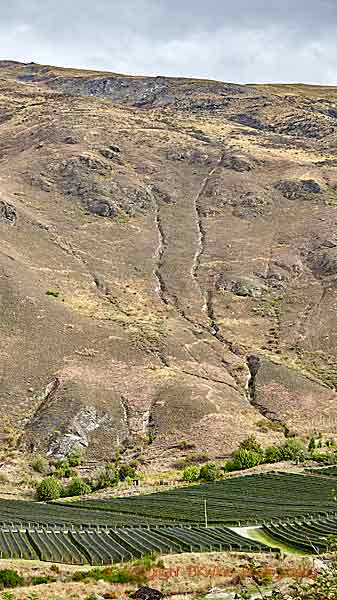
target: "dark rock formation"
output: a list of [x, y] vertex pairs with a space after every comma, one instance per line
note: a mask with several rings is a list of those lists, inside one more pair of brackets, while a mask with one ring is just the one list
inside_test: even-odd
[[17, 217], [16, 209], [14, 205], [9, 202], [2, 200], [0, 200], [0, 223], [3, 222], [13, 225], [16, 223]]
[[317, 194], [322, 192], [321, 187], [316, 181], [312, 179], [306, 180], [286, 180], [280, 181], [275, 184], [275, 188], [280, 191], [286, 198], [291, 199], [300, 199], [308, 197], [311, 194]]
[[266, 288], [258, 279], [243, 277], [228, 276], [223, 274], [219, 278], [217, 284], [217, 289], [224, 291], [229, 291], [238, 296], [249, 296], [253, 298], [260, 298]]
[[146, 586], [143, 586], [140, 588], [135, 592], [131, 595], [132, 598], [142, 600], [161, 600], [164, 596], [160, 591]]

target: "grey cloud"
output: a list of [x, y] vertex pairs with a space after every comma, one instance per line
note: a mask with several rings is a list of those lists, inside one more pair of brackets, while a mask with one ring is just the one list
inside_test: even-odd
[[12, 0], [10, 4], [1, 8], [0, 37], [0, 57], [62, 65], [103, 69], [127, 73], [195, 76], [239, 82], [270, 81], [300, 81], [331, 84], [335, 83], [335, 67], [337, 56], [337, 2], [328, 0], [230, 0], [110, 0], [75, 0], [70, 4], [69, 0]]

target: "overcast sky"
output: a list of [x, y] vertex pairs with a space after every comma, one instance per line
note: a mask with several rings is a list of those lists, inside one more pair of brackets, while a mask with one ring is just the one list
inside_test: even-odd
[[102, 69], [116, 72], [134, 74], [195, 76], [237, 82], [289, 82], [298, 81], [337, 85], [337, 0], [71, 0], [0, 0], [0, 59], [12, 59], [26, 62], [33, 61], [46, 64]]

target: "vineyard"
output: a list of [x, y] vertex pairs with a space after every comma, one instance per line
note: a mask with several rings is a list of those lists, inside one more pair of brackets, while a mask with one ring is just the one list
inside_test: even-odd
[[318, 475], [322, 475], [337, 478], [337, 466], [328, 466], [326, 467], [322, 467], [312, 468], [308, 470], [311, 473]]
[[[79, 564], [108, 564], [156, 553], [160, 554], [217, 550], [270, 551], [269, 546], [240, 536], [229, 528], [230, 526], [263, 525], [265, 533], [282, 542], [310, 552], [325, 550], [328, 542], [323, 537], [337, 532], [337, 507], [333, 492], [337, 485], [336, 478], [318, 474], [303, 474], [271, 473], [241, 477], [235, 477], [212, 483], [197, 485], [159, 493], [130, 497], [47, 503], [0, 500], [0, 558], [22, 558]], [[205, 512], [209, 527], [205, 528]]]
[[139, 521], [150, 520], [163, 522], [204, 523], [204, 501], [207, 501], [208, 522], [212, 524], [240, 525], [260, 523], [267, 519], [289, 517], [298, 515], [331, 512], [335, 511], [337, 506], [333, 497], [333, 489], [337, 487], [337, 483], [324, 477], [296, 474], [277, 473], [254, 475], [227, 479], [219, 482], [193, 486], [160, 493], [126, 498], [116, 498], [108, 500], [90, 500], [77, 502], [71, 505], [80, 509], [100, 511], [109, 513], [112, 520], [119, 519], [134, 519], [137, 514]]
[[88, 528], [69, 529], [43, 528], [19, 528], [3, 526], [0, 530], [0, 558], [16, 558], [32, 560], [37, 559], [57, 563], [103, 565], [126, 561], [154, 554], [165, 554], [187, 552], [220, 551], [234, 551], [267, 552], [272, 551], [269, 547], [261, 543], [246, 539], [226, 528], [199, 528], [169, 527], [152, 529], [148, 528], [118, 528], [114, 529]]
[[337, 513], [325, 516], [321, 516], [291, 519], [270, 524], [263, 526], [263, 531], [269, 536], [282, 543], [293, 546], [303, 551], [310, 553], [318, 553], [327, 551], [330, 546], [332, 538], [337, 537]]

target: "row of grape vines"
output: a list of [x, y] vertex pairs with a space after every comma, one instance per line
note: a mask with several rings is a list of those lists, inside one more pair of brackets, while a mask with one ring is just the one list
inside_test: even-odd
[[268, 473], [227, 479], [217, 482], [198, 485], [147, 495], [120, 498], [88, 500], [72, 503], [73, 508], [104, 513], [112, 519], [134, 519], [137, 514], [140, 523], [148, 520], [171, 523], [175, 522], [195, 524], [204, 522], [204, 502], [207, 501], [208, 523], [228, 525], [261, 524], [264, 520], [336, 511], [337, 507], [333, 497], [333, 491], [337, 486], [337, 482], [324, 476], [306, 474]]
[[330, 549], [336, 550], [337, 546], [337, 513], [332, 513], [324, 516], [313, 515], [305, 517], [277, 521], [264, 525], [263, 529], [266, 534], [277, 541], [289, 546], [293, 546], [305, 552], [312, 554], [325, 552]]
[[205, 525], [205, 500], [207, 504], [208, 523], [212, 525], [231, 526], [254, 524], [261, 524], [268, 520], [323, 513], [334, 512], [337, 508], [333, 492], [337, 485], [336, 479], [317, 474], [268, 473], [241, 477], [235, 477], [212, 483], [202, 484], [148, 495], [118, 498], [86, 500], [71, 502], [62, 501], [44, 504], [36, 502], [0, 499], [0, 523], [16, 525], [21, 522], [25, 527], [50, 527], [65, 528], [70, 523], [76, 528], [151, 527], [191, 525], [195, 527]]
[[236, 533], [224, 527], [212, 528], [165, 527], [152, 529], [148, 528], [117, 528], [113, 529], [99, 528], [73, 528], [58, 530], [54, 528], [37, 528], [7, 527], [0, 528], [0, 558], [5, 559], [20, 558], [30, 560], [38, 559], [55, 563], [105, 565], [126, 561], [148, 555], [188, 552], [223, 551], [267, 552], [272, 551], [268, 546], [242, 537]]

